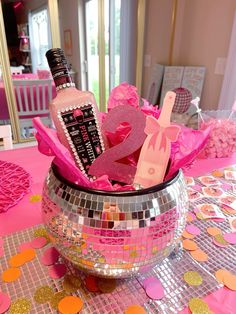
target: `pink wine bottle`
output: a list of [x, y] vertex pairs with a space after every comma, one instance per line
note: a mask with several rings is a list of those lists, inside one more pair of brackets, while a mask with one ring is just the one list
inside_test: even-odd
[[98, 116], [98, 110], [94, 96], [91, 92], [80, 91], [76, 88], [71, 76], [70, 75], [67, 62], [63, 50], [58, 48], [48, 50], [46, 54], [48, 62], [56, 87], [57, 95], [49, 105], [50, 114], [56, 128], [59, 139], [63, 145], [67, 147], [74, 157], [76, 164], [87, 177], [90, 166], [93, 162], [104, 150], [104, 145], [100, 128], [100, 122]]

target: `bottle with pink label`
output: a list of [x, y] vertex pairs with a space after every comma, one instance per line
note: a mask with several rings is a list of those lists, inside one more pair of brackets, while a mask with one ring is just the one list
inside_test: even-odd
[[59, 140], [69, 149], [73, 156], [77, 165], [86, 176], [88, 176], [88, 170], [95, 159], [104, 151], [104, 147], [98, 115], [98, 110], [94, 96], [91, 92], [85, 91], [80, 91], [76, 88], [71, 76], [70, 75], [67, 62], [63, 50], [58, 48], [48, 50], [46, 54], [48, 62], [56, 87], [57, 95], [49, 105], [50, 114], [58, 134]]

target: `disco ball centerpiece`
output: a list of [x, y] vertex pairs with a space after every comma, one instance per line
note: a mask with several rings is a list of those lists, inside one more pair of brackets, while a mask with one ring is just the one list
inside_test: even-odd
[[180, 237], [185, 226], [188, 203], [187, 192], [183, 175], [181, 170], [171, 179], [163, 183], [147, 189], [132, 191], [112, 192], [87, 189], [68, 182], [60, 175], [55, 165], [52, 165], [44, 184], [42, 206], [43, 220], [52, 242], [64, 258], [70, 262], [74, 267], [96, 276], [108, 278], [123, 278], [144, 272], [161, 262], [165, 258], [179, 245]]

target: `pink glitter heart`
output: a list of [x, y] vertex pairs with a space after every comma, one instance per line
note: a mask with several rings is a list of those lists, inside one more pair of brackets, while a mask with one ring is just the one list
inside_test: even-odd
[[46, 249], [43, 254], [41, 258], [41, 261], [43, 265], [48, 266], [55, 264], [58, 260], [60, 255], [59, 252], [53, 247], [49, 247], [51, 248]]
[[33, 248], [38, 249], [44, 247], [48, 242], [46, 238], [44, 237], [38, 237], [34, 239], [31, 242], [32, 249]]
[[52, 279], [58, 279], [64, 276], [65, 275], [67, 270], [65, 264], [55, 264], [57, 265], [50, 266], [48, 271], [49, 275]]

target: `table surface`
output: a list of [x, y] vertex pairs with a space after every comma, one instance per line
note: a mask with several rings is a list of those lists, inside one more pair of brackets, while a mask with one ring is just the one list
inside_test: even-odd
[[[0, 236], [7, 235], [38, 224], [42, 223], [41, 210], [41, 202], [30, 202], [30, 197], [33, 195], [41, 195], [43, 183], [52, 160], [52, 157], [45, 156], [39, 153], [37, 147], [27, 147], [29, 148], [16, 149], [9, 151], [0, 151], [0, 160], [12, 162], [21, 166], [31, 174], [32, 178], [32, 185], [30, 193], [25, 196], [17, 205], [11, 208], [5, 213], [0, 213]], [[236, 303], [236, 292], [228, 289], [224, 287], [213, 293], [205, 298], [213, 312], [219, 314], [232, 314], [236, 313], [235, 309]], [[186, 175], [195, 177], [205, 174], [210, 171], [234, 164], [236, 164], [236, 154], [230, 158], [214, 159], [204, 160], [206, 159], [197, 160], [193, 166], [186, 173]], [[190, 313], [188, 309], [186, 309], [180, 313]]]

